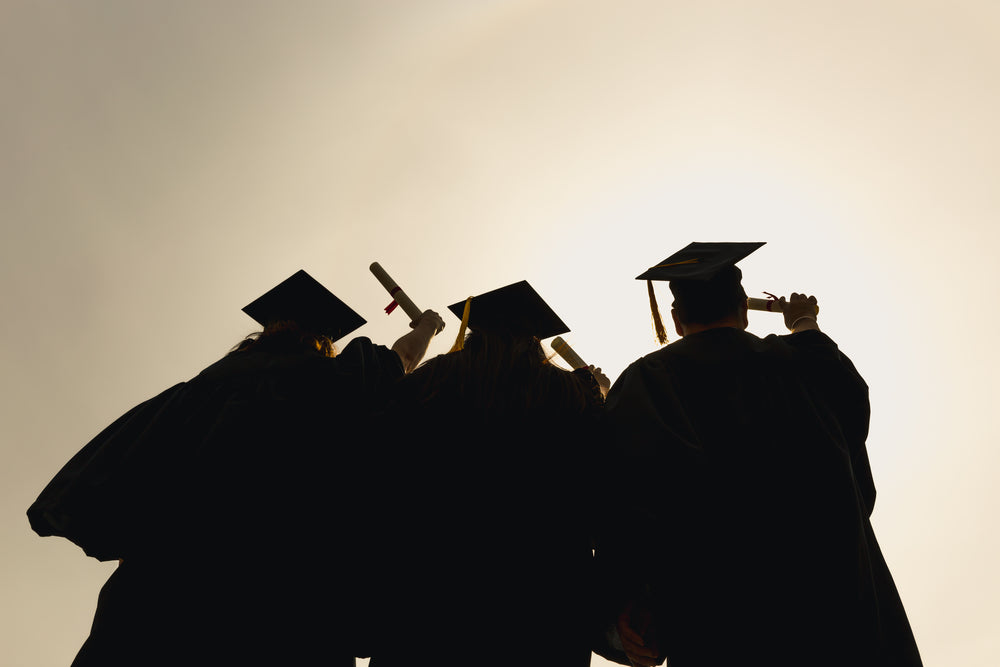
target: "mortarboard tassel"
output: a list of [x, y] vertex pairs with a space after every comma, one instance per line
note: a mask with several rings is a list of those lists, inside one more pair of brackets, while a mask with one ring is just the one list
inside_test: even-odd
[[661, 318], [654, 292], [653, 285], [651, 280], [647, 280], [647, 285], [652, 316], [654, 329], [658, 341], [661, 346], [669, 341], [663, 324]]
[[460, 328], [455, 342], [449, 353], [462, 350], [464, 346], [465, 333], [468, 323], [472, 297], [471, 296], [467, 298], [464, 306], [463, 315]]

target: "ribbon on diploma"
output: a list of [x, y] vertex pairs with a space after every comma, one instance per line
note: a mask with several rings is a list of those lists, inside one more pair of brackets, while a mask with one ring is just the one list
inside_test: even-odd
[[767, 304], [767, 310], [772, 312], [774, 303], [778, 302], [779, 298], [775, 295], [764, 291], [763, 293], [769, 297]]
[[[392, 313], [399, 304], [394, 298], [384, 309], [387, 315]], [[391, 296], [395, 296], [395, 294], [401, 289], [398, 285], [393, 288], [389, 292]]]
[[389, 305], [385, 307], [385, 311], [388, 315], [399, 305], [412, 321], [417, 321], [421, 316], [422, 312], [412, 301], [406, 293], [401, 288], [385, 271], [378, 262], [373, 262], [370, 266], [370, 270], [383, 286], [389, 294], [393, 297], [393, 301]]
[[[787, 304], [783, 302], [775, 295], [764, 291], [763, 294], [767, 295], [769, 299], [755, 298], [751, 297], [747, 299], [747, 306], [750, 310], [783, 313], [784, 309]], [[813, 314], [818, 314], [818, 306], [816, 306]]]

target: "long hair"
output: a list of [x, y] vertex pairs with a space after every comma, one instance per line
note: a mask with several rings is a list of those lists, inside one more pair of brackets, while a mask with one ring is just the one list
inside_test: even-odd
[[230, 350], [230, 354], [252, 351], [266, 351], [276, 353], [312, 352], [327, 357], [335, 357], [337, 353], [334, 343], [330, 338], [308, 331], [293, 321], [280, 321], [268, 325], [264, 330], [250, 334]]
[[461, 350], [442, 355], [428, 361], [405, 379], [408, 399], [418, 405], [430, 403], [440, 399], [461, 404], [462, 409], [488, 419], [528, 413], [555, 406], [582, 414], [594, 406], [595, 393], [576, 372], [567, 371], [551, 365], [536, 337], [500, 335], [478, 330], [469, 334]]

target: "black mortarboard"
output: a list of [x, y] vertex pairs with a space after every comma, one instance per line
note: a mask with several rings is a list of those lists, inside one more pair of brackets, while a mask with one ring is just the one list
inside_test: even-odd
[[[740, 283], [741, 273], [735, 264], [765, 244], [762, 242], [727, 242], [711, 243], [693, 242], [636, 277], [637, 280], [646, 280], [655, 333], [661, 345], [668, 340], [660, 315], [651, 281], [670, 281], [670, 287], [675, 296], [689, 303], [703, 299], [717, 303], [706, 303], [704, 313], [686, 313], [686, 315], [709, 319], [717, 307], [724, 309], [729, 301], [746, 296]], [[678, 301], [674, 305], [684, 310]]]
[[309, 331], [325, 336], [335, 341], [349, 334], [367, 322], [363, 318], [302, 269], [246, 306], [242, 310], [264, 327], [272, 323], [282, 321], [293, 321]]
[[[533, 336], [542, 339], [568, 332], [569, 328], [564, 323], [530, 285], [527, 281], [522, 281], [470, 298], [467, 325], [473, 329], [518, 336]], [[466, 300], [449, 306], [450, 311], [464, 321]]]
[[709, 280], [722, 270], [732, 266], [765, 244], [764, 242], [730, 243], [708, 243], [694, 242], [637, 276], [636, 280], [649, 280], [668, 281], [681, 279], [700, 280]]

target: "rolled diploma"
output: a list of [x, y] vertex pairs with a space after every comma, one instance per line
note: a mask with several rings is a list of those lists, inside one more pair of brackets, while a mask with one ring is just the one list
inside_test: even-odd
[[587, 367], [588, 365], [562, 338], [558, 336], [551, 341], [551, 346], [574, 370]]
[[[778, 312], [783, 312], [783, 302], [774, 299], [748, 298], [747, 301], [748, 308], [752, 310]], [[818, 313], [818, 305], [815, 312]]]
[[747, 300], [748, 309], [762, 311], [783, 312], [783, 303], [778, 300], [773, 299], [749, 298]]
[[410, 318], [412, 322], [416, 320], [422, 315], [422, 312], [399, 287], [397, 283], [388, 275], [378, 262], [373, 262], [370, 266], [370, 270], [388, 292]]

